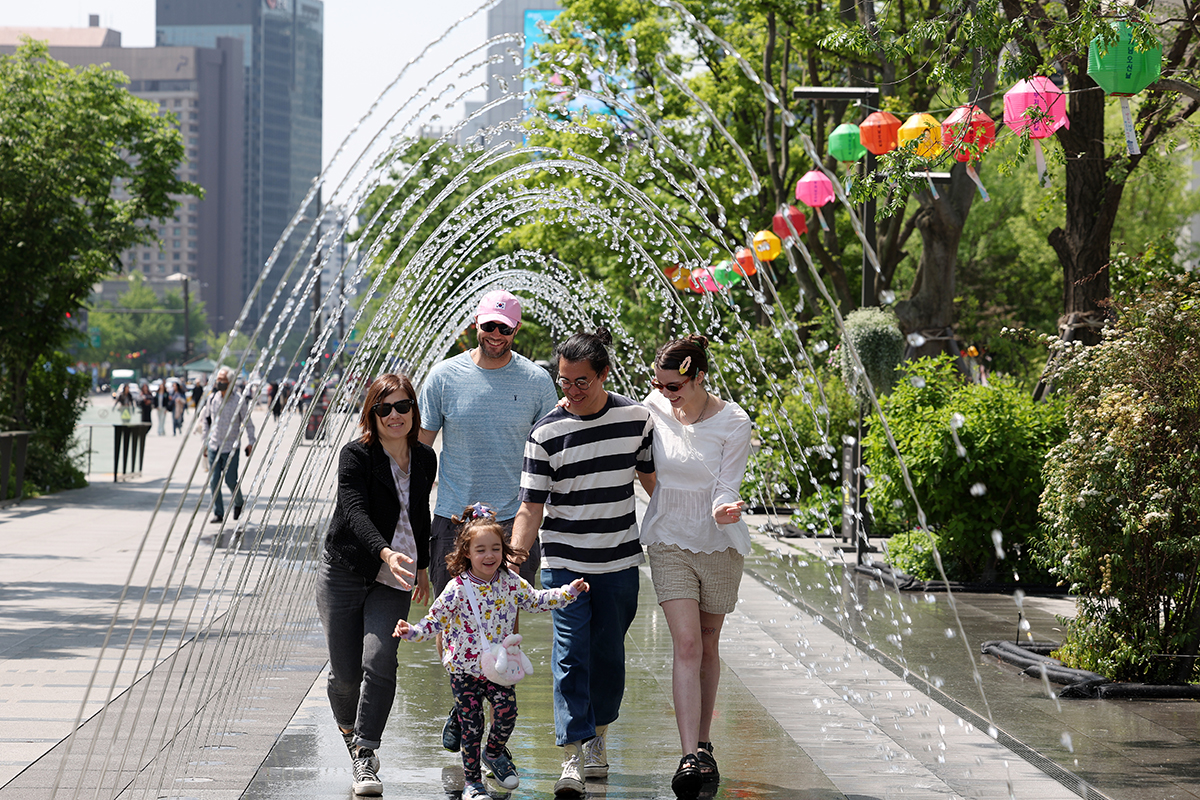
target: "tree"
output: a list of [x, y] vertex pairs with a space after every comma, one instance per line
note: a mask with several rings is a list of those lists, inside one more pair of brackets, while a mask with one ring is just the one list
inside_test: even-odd
[[122, 87], [128, 80], [119, 72], [93, 66], [77, 70], [50, 58], [47, 44], [26, 40], [12, 56], [0, 57], [0, 275], [5, 289], [0, 295], [0, 369], [12, 392], [12, 416], [18, 427], [28, 418], [25, 391], [31, 370], [39, 359], [63, 347], [76, 333], [66, 318], [84, 305], [95, 282], [120, 269], [119, 253], [135, 244], [153, 241], [153, 232], [143, 224], [147, 219], [172, 216], [180, 195], [202, 195], [202, 188], [176, 178], [175, 170], [185, 154], [182, 139], [152, 103], [136, 98]]
[[[89, 311], [89, 326], [99, 330], [101, 346], [83, 348], [84, 356], [91, 361], [108, 361], [120, 366], [127, 366], [151, 360], [161, 360], [166, 356], [168, 348], [184, 335], [184, 324], [182, 312], [183, 304], [182, 291], [169, 289], [161, 300], [146, 283], [142, 275], [135, 271], [130, 276], [130, 288], [118, 297], [115, 308], [142, 310], [161, 313], [131, 313], [107, 310], [114, 307], [107, 303]], [[200, 341], [208, 331], [203, 302], [189, 300], [189, 333], [194, 343]]]

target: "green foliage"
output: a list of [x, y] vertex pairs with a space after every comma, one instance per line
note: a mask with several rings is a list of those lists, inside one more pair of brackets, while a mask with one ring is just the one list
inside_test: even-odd
[[[872, 422], [863, 445], [872, 480], [869, 492], [878, 530], [899, 533], [921, 528], [933, 533], [948, 579], [975, 582], [1042, 582], [1044, 575], [1030, 566], [1027, 542], [1038, 526], [1037, 501], [1042, 489], [1041, 466], [1049, 449], [1062, 440], [1065, 430], [1062, 402], [1036, 403], [1010, 380], [998, 380], [987, 386], [964, 382], [948, 356], [905, 363], [901, 379], [883, 405], [884, 414], [924, 515], [923, 519], [905, 485], [897, 457], [878, 422]], [[940, 578], [940, 574], [914, 573], [923, 578]]]
[[849, 392], [867, 398], [866, 386], [858, 367], [851, 358], [849, 352], [851, 348], [857, 353], [863, 369], [877, 396], [890, 392], [896, 380], [896, 371], [904, 356], [905, 340], [894, 313], [875, 307], [868, 307], [855, 310], [845, 317], [840, 362], [842, 378]]
[[[0, 420], [6, 429], [33, 430], [28, 447], [25, 480], [25, 496], [85, 486], [86, 480], [76, 461], [69, 454], [75, 433], [75, 427], [86, 405], [91, 382], [87, 375], [73, 372], [71, 358], [64, 353], [55, 352], [39, 360], [30, 374], [28, 385], [28, 414], [22, 428], [13, 421], [13, 383], [0, 380]], [[17, 487], [10, 484], [10, 497], [15, 497]]]
[[[88, 361], [107, 361], [116, 366], [140, 366], [151, 360], [163, 360], [169, 346], [184, 334], [183, 314], [124, 313], [105, 310], [115, 306], [103, 304], [89, 311], [89, 325], [100, 332], [101, 348], [82, 347], [83, 354]], [[129, 277], [129, 288], [118, 297], [115, 308], [173, 310], [183, 308], [182, 291], [169, 290], [161, 300], [148, 285], [140, 273], [134, 272]], [[208, 332], [203, 303], [189, 298], [190, 333], [194, 350], [198, 351], [197, 343], [205, 338]], [[182, 361], [182, 354], [175, 355]]]
[[1200, 497], [1200, 284], [1199, 278], [1189, 274], [1154, 287], [1135, 300], [1117, 306], [1118, 320], [1106, 330], [1101, 344], [1088, 348], [1066, 347], [1053, 378], [1070, 393], [1069, 437], [1051, 451], [1045, 465], [1045, 489], [1040, 507], [1047, 523], [1036, 543], [1036, 558], [1077, 596], [1078, 615], [1068, 631], [1063, 653], [1070, 665], [1091, 668], [1113, 679], [1171, 683], [1199, 678], [1194, 661], [1164, 656], [1195, 656], [1200, 650]]
[[135, 244], [155, 240], [144, 220], [172, 216], [180, 195], [202, 195], [201, 187], [177, 179], [175, 170], [185, 154], [181, 136], [152, 103], [136, 98], [125, 89], [123, 74], [93, 66], [77, 70], [50, 58], [46, 43], [27, 41], [12, 55], [0, 57], [0, 224], [0, 272], [5, 290], [0, 295], [0, 367], [12, 386], [12, 414], [16, 425], [22, 425], [31, 412], [25, 401], [26, 385], [38, 360], [65, 346], [74, 334], [65, 316], [81, 308], [95, 283], [119, 268], [118, 254]]

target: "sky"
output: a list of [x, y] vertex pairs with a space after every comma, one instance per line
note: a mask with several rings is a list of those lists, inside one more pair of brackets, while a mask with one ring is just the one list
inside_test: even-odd
[[[405, 64], [461, 17], [467, 16], [483, 4], [481, 0], [324, 0], [325, 16], [324, 43], [323, 162], [327, 164], [346, 134]], [[121, 31], [124, 47], [151, 47], [155, 37], [155, 0], [0, 0], [0, 26], [87, 27], [89, 14], [99, 14], [101, 26]], [[461, 51], [479, 45], [486, 37], [486, 14], [480, 14], [456, 30], [446, 45]], [[404, 98], [420, 87], [422, 78], [419, 73], [400, 85], [396, 96]]]

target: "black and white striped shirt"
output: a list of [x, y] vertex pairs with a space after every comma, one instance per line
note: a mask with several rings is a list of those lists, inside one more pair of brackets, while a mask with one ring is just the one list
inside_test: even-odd
[[540, 537], [545, 566], [590, 574], [614, 572], [644, 563], [635, 514], [634, 472], [653, 473], [653, 424], [649, 411], [636, 401], [610, 392], [604, 408], [596, 414], [579, 418], [558, 407], [535, 424], [526, 443], [519, 500], [545, 505]]

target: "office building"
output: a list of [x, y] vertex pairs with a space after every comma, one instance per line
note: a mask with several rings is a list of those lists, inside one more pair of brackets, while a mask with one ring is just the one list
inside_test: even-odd
[[[227, 330], [237, 318], [245, 299], [242, 256], [244, 106], [241, 39], [222, 37], [214, 40], [213, 47], [121, 48], [121, 33], [100, 27], [98, 17], [93, 14], [90, 28], [0, 28], [0, 53], [12, 53], [23, 34], [49, 43], [51, 57], [74, 66], [109, 64], [126, 75], [130, 92], [153, 103], [182, 134], [186, 158], [179, 168], [179, 177], [202, 186], [205, 198], [181, 197], [175, 218], [150, 223], [160, 241], [124, 252], [121, 258], [126, 274], [137, 269], [160, 295], [168, 288], [178, 289], [180, 284], [167, 281], [170, 275], [187, 275], [191, 297], [204, 300], [209, 325], [215, 330]], [[128, 287], [125, 279], [105, 281], [98, 286], [92, 301], [115, 301]]]
[[[160, 47], [214, 47], [220, 38], [236, 38], [243, 43], [245, 189], [243, 231], [244, 262], [243, 297], [248, 296], [278, 240], [303, 201], [321, 167], [321, 140], [324, 7], [320, 0], [157, 0], [156, 41]], [[280, 253], [279, 264], [263, 286], [252, 307], [246, 327], [252, 327], [263, 314], [284, 270], [296, 253], [296, 245], [291, 243]], [[307, 211], [310, 216], [316, 213], [317, 205]]]

